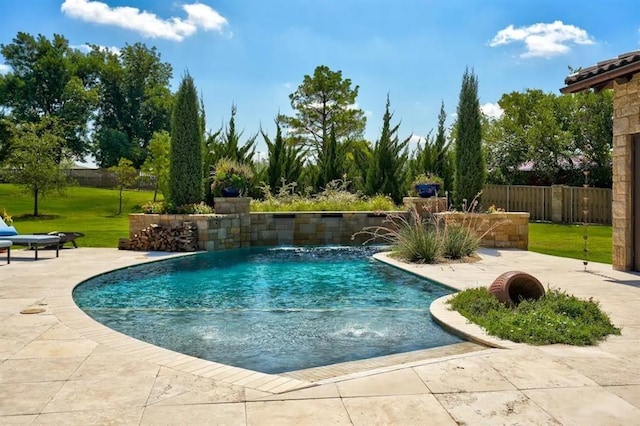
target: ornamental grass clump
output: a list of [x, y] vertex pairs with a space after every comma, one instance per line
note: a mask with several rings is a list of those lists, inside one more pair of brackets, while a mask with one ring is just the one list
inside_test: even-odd
[[595, 344], [610, 334], [619, 335], [621, 330], [614, 326], [607, 315], [600, 310], [599, 303], [591, 298], [584, 300], [556, 289], [549, 289], [543, 297], [537, 300], [524, 300], [515, 307], [508, 307], [500, 302], [485, 288], [474, 288], [457, 293], [449, 302], [452, 308], [474, 323], [484, 328], [488, 334], [515, 342], [537, 345], [554, 344], [558, 343], [582, 346]]
[[428, 214], [424, 218], [414, 205], [407, 213], [392, 213], [388, 215], [382, 226], [367, 227], [355, 235], [364, 234], [369, 236], [365, 243], [374, 242], [387, 244], [391, 246], [392, 255], [404, 261], [420, 263], [437, 263], [449, 260], [458, 260], [468, 258], [474, 255], [479, 247], [482, 235], [477, 232], [478, 227], [485, 224], [483, 220], [464, 218], [460, 221], [448, 220], [445, 216]]
[[417, 213], [411, 214], [409, 218], [402, 218], [396, 222], [397, 228], [384, 235], [391, 239], [386, 242], [391, 243], [392, 252], [398, 257], [409, 262], [430, 263], [436, 263], [442, 256], [442, 246], [439, 230], [431, 224], [425, 222]]
[[460, 259], [471, 256], [478, 250], [480, 243], [480, 239], [473, 228], [467, 226], [456, 224], [445, 224], [445, 228], [442, 234], [442, 252], [444, 257], [448, 259]]

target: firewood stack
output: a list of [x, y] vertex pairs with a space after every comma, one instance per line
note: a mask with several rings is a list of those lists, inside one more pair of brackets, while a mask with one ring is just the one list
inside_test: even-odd
[[180, 252], [198, 251], [197, 226], [191, 222], [183, 222], [183, 225], [171, 226], [165, 226], [153, 224], [140, 230], [129, 242], [129, 249], [136, 251], [157, 251]]

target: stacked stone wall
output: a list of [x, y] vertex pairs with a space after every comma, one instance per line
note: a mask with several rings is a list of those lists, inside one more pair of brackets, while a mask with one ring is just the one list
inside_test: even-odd
[[625, 270], [633, 270], [633, 175], [633, 135], [640, 134], [640, 74], [635, 74], [631, 80], [625, 83], [614, 82], [614, 114], [613, 137], [613, 205], [612, 209], [613, 219], [613, 240], [612, 263], [614, 269]]

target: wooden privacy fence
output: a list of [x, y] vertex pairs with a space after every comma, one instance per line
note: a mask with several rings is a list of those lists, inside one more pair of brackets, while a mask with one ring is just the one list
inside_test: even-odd
[[503, 209], [508, 212], [530, 212], [530, 220], [551, 221], [551, 187], [504, 185], [485, 185], [481, 197], [481, 209], [485, 210], [492, 206]]
[[[570, 223], [581, 222], [584, 220], [584, 211], [586, 206], [587, 216], [587, 222], [610, 225], [612, 222], [612, 190], [605, 188], [588, 188], [572, 187], [562, 186], [563, 196], [562, 222]], [[583, 199], [586, 195], [587, 199]]]
[[587, 211], [586, 219], [590, 223], [605, 224], [610, 225], [612, 221], [612, 189], [598, 188], [569, 187], [560, 185], [547, 186], [494, 185], [485, 185], [482, 193], [481, 204], [481, 209], [488, 209], [491, 205], [509, 212], [521, 211], [530, 213], [530, 219], [544, 221], [571, 223], [581, 223], [585, 218], [583, 211]]
[[[81, 186], [85, 186], [103, 188], [115, 188], [117, 184], [116, 181], [115, 173], [112, 172], [105, 169], [71, 169], [67, 171], [67, 176], [73, 180], [77, 184]], [[139, 175], [135, 187], [138, 189], [149, 189], [151, 190], [155, 188], [155, 177], [146, 175], [139, 173]]]

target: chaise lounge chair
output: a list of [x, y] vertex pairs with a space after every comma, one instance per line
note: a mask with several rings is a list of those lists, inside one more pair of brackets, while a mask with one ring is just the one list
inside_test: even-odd
[[[78, 248], [77, 244], [75, 241], [76, 238], [82, 237], [85, 235], [80, 232], [67, 232], [53, 231], [55, 232], [43, 233], [37, 233], [34, 235], [47, 235], [54, 236], [56, 235], [60, 237], [59, 248], [63, 248], [64, 244], [68, 243], [72, 244], [74, 248]], [[49, 246], [45, 248], [54, 248], [53, 246]]]
[[7, 264], [10, 264], [10, 260], [11, 248], [12, 242], [7, 240], [1, 240], [0, 238], [0, 252], [6, 250], [7, 254]]
[[57, 235], [19, 235], [14, 227], [6, 225], [4, 221], [0, 217], [0, 239], [11, 242], [13, 245], [24, 246], [35, 249], [35, 260], [38, 260], [38, 248], [45, 246], [55, 246], [56, 250], [56, 257], [59, 257], [59, 247], [60, 237]]

